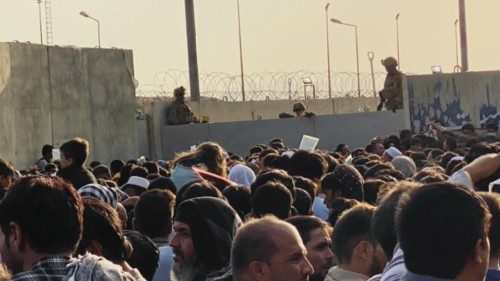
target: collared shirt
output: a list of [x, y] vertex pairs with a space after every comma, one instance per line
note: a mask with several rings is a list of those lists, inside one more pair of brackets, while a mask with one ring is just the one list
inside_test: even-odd
[[380, 279], [382, 281], [397, 281], [401, 280], [404, 275], [407, 271], [404, 260], [404, 255], [402, 250], [399, 245], [398, 243], [395, 247], [392, 259], [391, 260], [386, 266]]
[[58, 281], [63, 280], [68, 272], [67, 266], [70, 261], [70, 257], [60, 256], [54, 256], [41, 259], [36, 263], [28, 270], [12, 276], [10, 280], [13, 281]]
[[452, 279], [448, 279], [438, 278], [430, 276], [424, 275], [415, 274], [410, 272], [407, 272], [403, 277], [402, 281], [453, 281]]
[[332, 268], [331, 268], [325, 278], [325, 281], [366, 281], [370, 278], [369, 277], [362, 274], [350, 271], [345, 270], [339, 267], [340, 266], [336, 266]]

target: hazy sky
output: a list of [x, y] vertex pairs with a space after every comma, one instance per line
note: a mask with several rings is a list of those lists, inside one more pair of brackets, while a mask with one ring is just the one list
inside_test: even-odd
[[[134, 49], [136, 76], [141, 84], [150, 84], [156, 72], [172, 69], [187, 70], [187, 51], [184, 0], [52, 0], [54, 44], [93, 47], [97, 45], [96, 23], [77, 14], [82, 10], [101, 20], [102, 46]], [[458, 0], [334, 0], [330, 8], [330, 16], [357, 25], [359, 29], [361, 72], [369, 72], [368, 51], [375, 51], [375, 71], [383, 71], [380, 59], [389, 55], [396, 56], [396, 40], [395, 15], [400, 12], [401, 62], [403, 71], [414, 73], [429, 73], [431, 64], [442, 65], [444, 71], [451, 71], [455, 61], [454, 21], [458, 16]], [[242, 25], [245, 71], [249, 73], [268, 71], [294, 71], [301, 70], [326, 71], [326, 32], [324, 7], [327, 1], [319, 0], [241, 0]], [[235, 74], [239, 73], [239, 60], [237, 30], [236, 0], [195, 0], [195, 11], [197, 30], [199, 72], [225, 72]], [[467, 1], [467, 13], [469, 44], [469, 61], [471, 70], [492, 70], [500, 68], [500, 37], [498, 33], [500, 25], [500, 0], [473, 0]], [[38, 5], [35, 0], [0, 0], [0, 41], [24, 41], [39, 42]], [[330, 24], [331, 37], [332, 71], [355, 71], [355, 51], [354, 30], [347, 26]]]

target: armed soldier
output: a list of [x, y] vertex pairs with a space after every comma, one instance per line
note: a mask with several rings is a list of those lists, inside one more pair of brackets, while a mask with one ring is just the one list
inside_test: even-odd
[[392, 57], [389, 57], [381, 61], [385, 67], [387, 71], [387, 75], [384, 84], [384, 89], [379, 92], [380, 100], [377, 110], [380, 111], [385, 103], [386, 110], [390, 110], [395, 111], [399, 109], [403, 109], [403, 99], [402, 82], [402, 78], [403, 74], [397, 69], [398, 63], [396, 59]]
[[174, 89], [174, 100], [167, 109], [167, 125], [181, 125], [193, 123], [197, 123], [199, 122], [185, 101], [185, 95], [186, 89], [182, 86]]

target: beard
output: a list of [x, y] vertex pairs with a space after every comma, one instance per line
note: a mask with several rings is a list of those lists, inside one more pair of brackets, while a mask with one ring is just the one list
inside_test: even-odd
[[194, 256], [181, 262], [174, 262], [171, 269], [170, 274], [170, 281], [191, 281], [195, 280], [200, 277], [204, 277], [208, 273], [203, 264]]

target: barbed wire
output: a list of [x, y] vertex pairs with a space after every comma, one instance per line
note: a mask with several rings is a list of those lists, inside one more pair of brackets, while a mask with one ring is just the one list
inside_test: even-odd
[[[267, 72], [247, 74], [244, 78], [246, 100], [274, 100], [297, 99], [324, 99], [329, 97], [327, 72], [302, 71], [291, 72]], [[242, 101], [241, 86], [241, 76], [220, 72], [199, 74], [200, 82], [200, 92], [202, 97], [231, 101]], [[163, 98], [172, 96], [173, 89], [182, 85], [189, 91], [189, 72], [174, 69], [163, 72], [158, 72], [154, 75], [153, 84], [141, 85], [137, 91], [137, 96], [145, 98]], [[357, 74], [352, 72], [338, 72], [331, 75], [331, 85], [332, 97], [358, 97], [357, 80]], [[378, 72], [374, 74], [375, 86], [375, 93], [373, 87], [371, 73], [360, 73], [361, 96], [376, 96], [376, 92], [382, 89], [386, 74]], [[304, 83], [303, 79], [310, 79], [311, 84]]]

